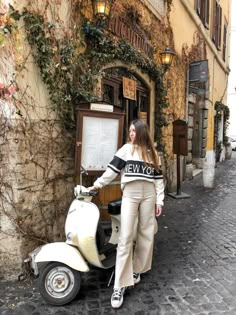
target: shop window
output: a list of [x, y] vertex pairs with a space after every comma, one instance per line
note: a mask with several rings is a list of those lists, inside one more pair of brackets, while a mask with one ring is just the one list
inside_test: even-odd
[[104, 82], [103, 89], [103, 101], [110, 104], [114, 104], [114, 87], [108, 84], [105, 84]]
[[122, 94], [121, 96], [122, 90], [120, 84], [117, 80], [113, 79], [103, 79], [102, 85], [102, 89], [103, 101], [106, 103], [111, 104], [115, 106], [122, 107]]
[[[116, 68], [108, 70], [107, 75], [102, 81], [102, 85], [103, 101], [110, 104], [114, 105], [114, 111], [121, 111], [125, 113], [124, 133], [124, 143], [127, 138], [127, 133], [128, 127], [131, 121], [135, 119], [144, 119], [149, 125], [149, 90], [144, 86], [142, 82], [133, 75], [129, 73], [126, 69], [121, 69]], [[136, 81], [136, 100], [129, 99], [124, 97], [123, 92], [123, 76]]]
[[203, 24], [206, 28], [209, 28], [209, 0], [196, 0], [195, 3], [195, 8], [197, 13], [201, 20]]

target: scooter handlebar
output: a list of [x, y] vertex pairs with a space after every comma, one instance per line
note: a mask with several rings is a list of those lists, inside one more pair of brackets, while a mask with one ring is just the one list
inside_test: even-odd
[[83, 196], [97, 196], [98, 195], [98, 191], [92, 190], [85, 192], [80, 192], [80, 195]]
[[89, 190], [85, 187], [80, 185], [77, 185], [74, 189], [74, 194], [78, 200], [79, 199], [81, 198], [84, 199], [91, 201], [92, 197], [96, 196], [99, 193], [95, 190]]
[[98, 191], [94, 190], [90, 190], [92, 191], [89, 191], [90, 196], [97, 196], [98, 195]]

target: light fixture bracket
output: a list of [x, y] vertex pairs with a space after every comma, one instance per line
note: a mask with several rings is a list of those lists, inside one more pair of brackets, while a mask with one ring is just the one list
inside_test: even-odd
[[164, 71], [165, 73], [167, 69], [171, 66], [173, 59], [173, 58], [175, 55], [175, 53], [169, 48], [165, 48], [164, 52], [161, 52], [160, 55], [160, 60]]

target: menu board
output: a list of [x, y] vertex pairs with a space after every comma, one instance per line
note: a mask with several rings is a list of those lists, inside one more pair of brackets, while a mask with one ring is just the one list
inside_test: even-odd
[[83, 130], [82, 145], [81, 162], [86, 170], [105, 170], [107, 165], [111, 160], [116, 152], [118, 147], [118, 141], [119, 121], [116, 119], [107, 118], [89, 117], [84, 117], [83, 122]]
[[80, 166], [83, 166], [89, 174], [94, 175], [99, 174], [105, 171], [107, 166], [112, 159], [119, 147], [121, 147], [123, 138], [123, 127], [124, 113], [116, 112], [106, 112], [91, 110], [80, 109], [78, 112], [77, 119], [76, 144], [76, 173], [80, 175]]

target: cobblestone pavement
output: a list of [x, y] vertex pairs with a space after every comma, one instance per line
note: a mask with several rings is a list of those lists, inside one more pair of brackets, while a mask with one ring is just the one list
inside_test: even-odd
[[216, 171], [215, 189], [205, 189], [202, 185], [202, 174], [196, 176], [193, 180], [184, 182], [182, 186], [182, 191], [190, 195], [190, 199], [173, 199], [167, 195], [163, 215], [159, 220], [159, 232], [156, 237], [152, 270], [144, 275], [141, 282], [126, 293], [123, 306], [118, 310], [113, 310], [110, 305], [110, 298], [112, 287], [107, 287], [110, 271], [96, 270], [84, 275], [81, 290], [79, 295], [71, 304], [61, 307], [50, 306], [44, 303], [37, 290], [36, 279], [13, 282], [2, 282], [0, 289], [0, 314], [5, 315], [15, 314], [20, 315], [39, 315], [43, 314], [68, 315], [82, 314], [87, 315], [107, 314], [138, 315], [180, 315], [199, 314], [216, 315], [220, 314], [229, 315], [236, 315], [236, 174], [236, 152], [233, 152], [233, 158], [217, 166]]

